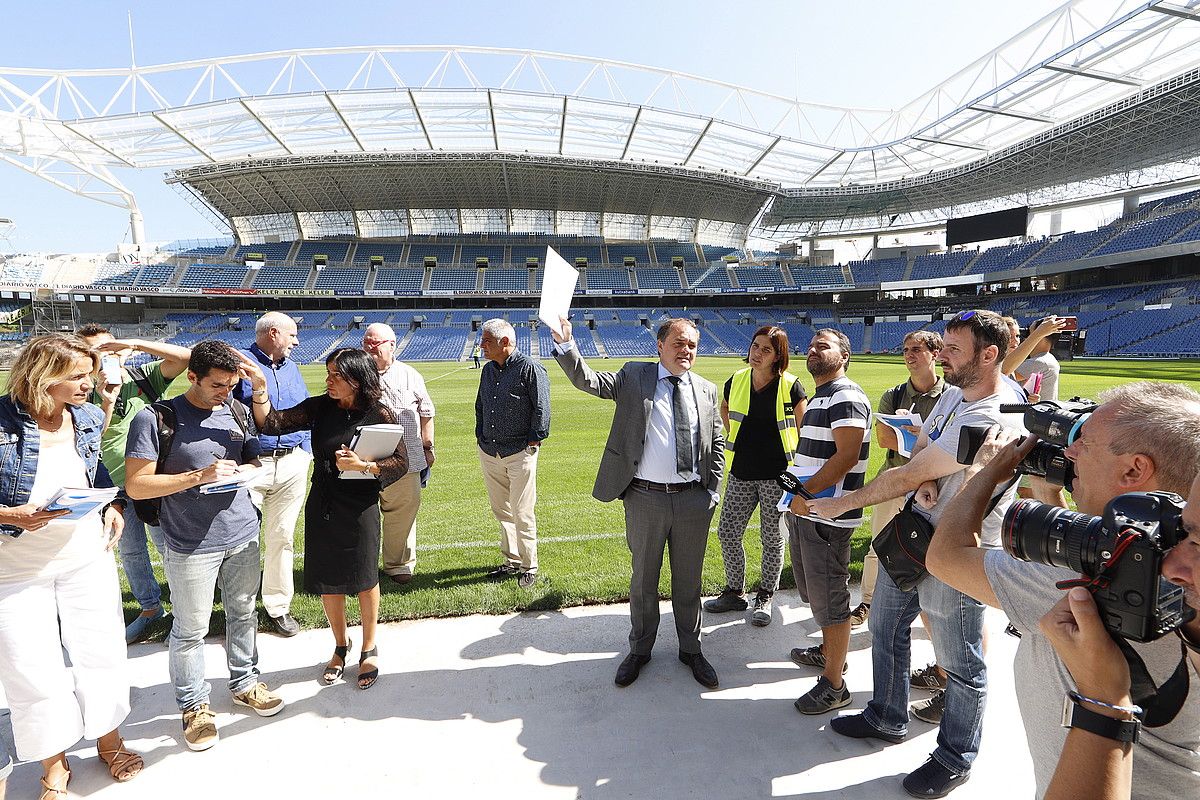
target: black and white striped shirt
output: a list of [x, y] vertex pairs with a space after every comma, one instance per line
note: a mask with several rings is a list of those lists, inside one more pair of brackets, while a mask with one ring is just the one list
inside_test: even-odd
[[[857, 463], [834, 487], [834, 498], [863, 487], [869, 455], [870, 429], [868, 424], [871, 412], [870, 401], [862, 389], [854, 382], [843, 376], [818, 387], [809, 401], [801, 422], [799, 447], [792, 464], [807, 472], [814, 472], [836, 453], [837, 448], [832, 429], [843, 427], [862, 428], [863, 438]], [[862, 509], [855, 509], [831, 521], [816, 517], [810, 518], [816, 521], [841, 527], [854, 528], [862, 522]]]

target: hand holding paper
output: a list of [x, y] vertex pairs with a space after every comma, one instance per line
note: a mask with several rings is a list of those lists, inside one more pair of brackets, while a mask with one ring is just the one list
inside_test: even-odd
[[[51, 519], [79, 520], [108, 504], [115, 498], [118, 492], [117, 488], [97, 489], [83, 489], [61, 488], [37, 511], [55, 515]], [[62, 510], [68, 512], [61, 515]]]
[[552, 248], [548, 246], [542, 286], [542, 292], [539, 309], [539, 320], [553, 332], [563, 336], [560, 320], [569, 316], [571, 301], [579, 276], [578, 270], [571, 266]]
[[896, 452], [907, 458], [912, 458], [912, 450], [916, 443], [923, 420], [920, 415], [910, 410], [904, 410], [891, 414], [873, 413], [876, 422], [884, 425], [893, 431], [896, 436]]

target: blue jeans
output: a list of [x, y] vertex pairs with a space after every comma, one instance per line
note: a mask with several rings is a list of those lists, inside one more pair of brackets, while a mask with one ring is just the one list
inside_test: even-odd
[[161, 588], [154, 574], [147, 545], [147, 533], [161, 556], [166, 553], [164, 536], [161, 528], [143, 523], [137, 516], [132, 503], [128, 501], [124, 515], [124, 527], [122, 536], [118, 543], [118, 547], [122, 565], [132, 593], [143, 611], [159, 608], [161, 601]]
[[870, 611], [869, 626], [871, 632], [874, 688], [872, 699], [863, 713], [864, 720], [881, 732], [904, 735], [908, 725], [909, 675], [911, 664], [911, 625], [923, 608], [927, 614], [937, 662], [948, 674], [944, 713], [933, 757], [945, 768], [958, 775], [967, 774], [979, 750], [986, 697], [986, 670], [982, 650], [983, 604], [928, 575], [912, 592], [901, 591], [885, 571], [880, 570]]
[[229, 689], [235, 695], [253, 688], [259, 680], [258, 657], [256, 646], [257, 619], [255, 601], [261, 579], [259, 544], [256, 537], [244, 544], [226, 551], [187, 555], [168, 549], [164, 550], [164, 564], [171, 592], [174, 620], [169, 640], [169, 668], [178, 706], [183, 712], [208, 701], [211, 686], [204, 680], [205, 664], [203, 647], [213, 609], [214, 591], [219, 580], [226, 619], [226, 649], [230, 674]]

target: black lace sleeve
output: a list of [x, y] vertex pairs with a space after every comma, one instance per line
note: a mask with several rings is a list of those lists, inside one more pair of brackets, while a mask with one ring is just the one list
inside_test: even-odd
[[[392, 455], [376, 460], [379, 471], [378, 479], [382, 487], [387, 487], [407, 474], [408, 468], [407, 446], [403, 437]], [[397, 418], [390, 408], [381, 404], [376, 411], [381, 421], [388, 424], [397, 424]]]
[[279, 410], [273, 407], [267, 416], [265, 422], [260, 428], [260, 433], [275, 436], [296, 432], [302, 430], [311, 430], [315, 419], [320, 415], [320, 408], [323, 404], [324, 396], [307, 398], [299, 404], [291, 408]]

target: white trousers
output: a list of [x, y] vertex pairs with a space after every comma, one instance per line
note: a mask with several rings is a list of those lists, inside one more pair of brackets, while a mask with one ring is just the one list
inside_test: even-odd
[[530, 453], [524, 449], [504, 458], [487, 454], [478, 448], [485, 485], [493, 513], [501, 527], [500, 548], [507, 564], [528, 571], [536, 572], [538, 568], [535, 507], [536, 503], [536, 473], [538, 452]]
[[[67, 750], [82, 738], [95, 739], [117, 728], [130, 711], [123, 619], [115, 561], [111, 553], [104, 552], [88, 565], [57, 575], [0, 583], [0, 681], [10, 705], [14, 740], [18, 758], [25, 761], [41, 760]], [[64, 660], [64, 648], [71, 665]]]
[[264, 609], [270, 617], [279, 617], [288, 613], [294, 593], [294, 540], [298, 519], [304, 504], [309, 482], [309, 467], [313, 458], [307, 451], [298, 448], [281, 457], [262, 457], [261, 462], [266, 469], [264, 477], [249, 489], [252, 500], [262, 513], [263, 570], [261, 591]]

